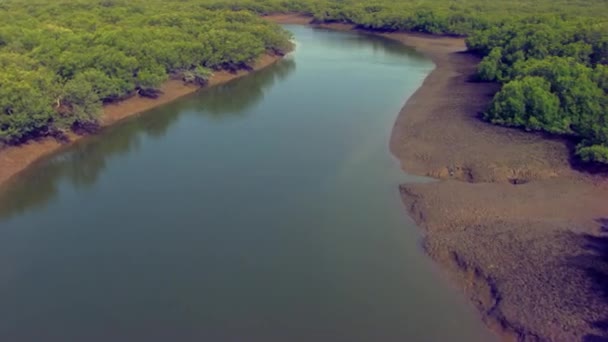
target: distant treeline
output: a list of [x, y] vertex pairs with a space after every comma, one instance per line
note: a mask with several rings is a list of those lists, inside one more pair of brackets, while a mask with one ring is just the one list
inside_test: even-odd
[[18, 143], [34, 137], [59, 134], [67, 130], [96, 124], [103, 103], [116, 101], [137, 93], [144, 96], [156, 96], [161, 84], [170, 77], [179, 77], [188, 82], [204, 84], [215, 70], [244, 68], [265, 52], [284, 53], [290, 46], [289, 33], [248, 11], [211, 10], [206, 2], [191, 0], [173, 1], [111, 0], [29, 1], [21, 0], [0, 2], [0, 123], [0, 145]]
[[518, 127], [532, 131], [541, 131], [573, 137], [579, 141], [575, 152], [584, 161], [608, 163], [608, 0], [523, 0], [501, 1], [473, 0], [279, 0], [255, 1], [251, 0], [218, 0], [209, 3], [209, 8], [246, 9], [262, 14], [286, 12], [296, 12], [313, 16], [316, 21], [349, 23], [365, 29], [387, 31], [407, 31], [446, 35], [467, 36], [468, 49], [484, 58], [478, 69], [478, 80], [499, 82], [504, 86], [496, 95], [490, 107], [484, 114], [484, 118], [496, 124]]
[[135, 92], [153, 96], [161, 83], [170, 75], [180, 75], [187, 81], [204, 83], [213, 69], [242, 67], [267, 50], [281, 52], [288, 48], [288, 34], [274, 25], [263, 22], [254, 14], [299, 13], [312, 16], [316, 21], [349, 23], [365, 29], [387, 31], [408, 31], [447, 35], [466, 36], [469, 49], [483, 58], [478, 71], [478, 80], [500, 82], [503, 86], [483, 116], [492, 123], [569, 136], [579, 140], [575, 153], [584, 161], [608, 163], [608, 2], [604, 0], [521, 0], [503, 1], [469, 0], [187, 0], [162, 2], [158, 0], [77, 0], [43, 1], [7, 0], [0, 4], [0, 131], [0, 142], [17, 142], [29, 137], [88, 122], [94, 122], [102, 102], [116, 100]]

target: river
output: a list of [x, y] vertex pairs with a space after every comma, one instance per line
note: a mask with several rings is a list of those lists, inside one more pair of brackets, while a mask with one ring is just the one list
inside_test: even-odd
[[399, 197], [398, 183], [424, 180], [403, 173], [388, 150], [390, 131], [398, 111], [434, 66], [429, 60], [398, 43], [380, 37], [286, 25], [297, 41], [296, 52], [270, 67], [218, 87], [207, 89], [106, 129], [101, 135], [89, 137], [34, 165], [0, 191], [0, 341], [54, 341], [160, 341], [486, 341], [492, 338], [462, 294], [451, 288], [420, 248], [420, 231], [408, 217]]

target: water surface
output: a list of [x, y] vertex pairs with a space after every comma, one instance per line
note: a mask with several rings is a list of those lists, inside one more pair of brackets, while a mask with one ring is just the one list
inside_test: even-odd
[[0, 193], [0, 341], [412, 341], [485, 341], [490, 337], [461, 295], [449, 288], [419, 247], [419, 231], [406, 214], [398, 194], [398, 183], [416, 180], [402, 172], [387, 150], [390, 130], [400, 108], [432, 69], [432, 63], [411, 50], [384, 38], [290, 26], [298, 43], [297, 51], [290, 57], [262, 71], [159, 108], [82, 141], [28, 170]]

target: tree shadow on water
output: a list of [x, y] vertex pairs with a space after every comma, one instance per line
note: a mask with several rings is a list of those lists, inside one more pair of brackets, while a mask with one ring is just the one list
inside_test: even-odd
[[[608, 222], [608, 218], [601, 218], [596, 220], [600, 227], [600, 234], [596, 235], [586, 234], [583, 235], [585, 242], [584, 246], [587, 253], [584, 257], [584, 268], [588, 277], [592, 283], [592, 295], [599, 297], [602, 302], [602, 307], [608, 308]], [[603, 314], [605, 318], [595, 321], [589, 323], [594, 332], [588, 334], [583, 337], [583, 342], [608, 342], [608, 309]]]
[[191, 111], [216, 118], [247, 113], [247, 110], [263, 99], [265, 92], [277, 82], [284, 79], [295, 70], [295, 60], [286, 59], [250, 75], [219, 86], [206, 89], [203, 93], [194, 94], [188, 99], [184, 99], [152, 110], [146, 115], [134, 117], [104, 130], [102, 134], [90, 136], [38, 161], [33, 167], [28, 168], [9, 182], [0, 187], [0, 222], [35, 208], [42, 208], [56, 197], [62, 183], [68, 183], [71, 187], [83, 189], [91, 187], [96, 184], [106, 168], [110, 159], [139, 149], [142, 145], [142, 138], [159, 139], [166, 135], [172, 125], [185, 113]]

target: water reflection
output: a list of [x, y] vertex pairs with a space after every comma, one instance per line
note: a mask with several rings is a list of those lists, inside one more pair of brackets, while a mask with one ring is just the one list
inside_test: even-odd
[[398, 57], [407, 54], [412, 61], [426, 61], [426, 58], [421, 54], [412, 52], [416, 50], [393, 39], [369, 33], [359, 32], [357, 34], [347, 35], [330, 35], [328, 40], [327, 37], [327, 33], [335, 33], [335, 30], [321, 28], [317, 28], [311, 32], [313, 32], [313, 37], [317, 35], [325, 37], [324, 43], [328, 45], [335, 46], [347, 49], [370, 49], [375, 53], [381, 54], [387, 56], [394, 56]]
[[206, 96], [197, 97], [192, 99], [193, 104], [202, 109], [201, 113], [222, 119], [227, 115], [243, 115], [249, 109], [264, 99], [264, 94], [266, 90], [274, 85], [278, 81], [283, 80], [290, 74], [295, 71], [295, 60], [289, 56], [271, 69], [264, 69], [255, 77], [246, 77], [236, 82], [231, 82], [211, 89]]
[[216, 87], [210, 88], [179, 101], [153, 110], [143, 116], [130, 120], [106, 130], [103, 134], [86, 138], [63, 151], [41, 161], [18, 177], [14, 179], [0, 189], [0, 219], [6, 219], [32, 208], [42, 207], [52, 199], [57, 193], [58, 186], [61, 181], [67, 181], [79, 188], [85, 188], [94, 184], [105, 167], [107, 158], [128, 153], [139, 148], [142, 137], [158, 139], [164, 136], [181, 115], [188, 112], [194, 112], [198, 115], [210, 116], [220, 121], [228, 116], [237, 117], [244, 114], [263, 99], [265, 91], [274, 85], [276, 81], [284, 79], [295, 70], [295, 61], [289, 57], [283, 60], [253, 74]]

